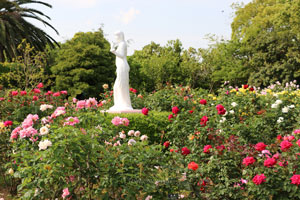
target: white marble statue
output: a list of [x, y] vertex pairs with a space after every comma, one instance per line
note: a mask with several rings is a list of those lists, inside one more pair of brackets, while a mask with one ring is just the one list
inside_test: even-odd
[[115, 105], [108, 110], [112, 111], [116, 111], [133, 110], [131, 103], [129, 91], [129, 72], [130, 68], [127, 61], [127, 43], [125, 42], [124, 33], [120, 31], [119, 31], [115, 33], [115, 38], [117, 43], [113, 43], [111, 46], [111, 52], [116, 55], [116, 71], [117, 75], [113, 89], [114, 104]]

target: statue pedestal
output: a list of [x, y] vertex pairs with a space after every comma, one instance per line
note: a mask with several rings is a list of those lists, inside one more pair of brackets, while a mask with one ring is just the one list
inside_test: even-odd
[[142, 110], [138, 109], [135, 109], [131, 110], [120, 110], [116, 111], [108, 110], [102, 110], [101, 113], [115, 113], [119, 114], [124, 113], [142, 113]]

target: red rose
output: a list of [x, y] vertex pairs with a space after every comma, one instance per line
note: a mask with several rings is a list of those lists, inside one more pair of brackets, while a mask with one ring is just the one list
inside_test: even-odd
[[212, 147], [211, 145], [205, 145], [203, 149], [203, 152], [206, 153], [210, 153], [209, 149], [213, 148]]
[[207, 116], [203, 116], [201, 119], [200, 123], [202, 126], [206, 126], [207, 125], [208, 117]]
[[195, 111], [191, 110], [188, 112], [192, 114], [192, 113]]
[[190, 150], [186, 147], [183, 147], [181, 150], [182, 155], [186, 155], [190, 154]]
[[52, 94], [54, 95], [52, 96], [56, 97], [60, 96], [60, 92], [57, 92]]
[[206, 105], [207, 103], [208, 102], [204, 99], [201, 99], [199, 103], [203, 105]]
[[174, 117], [171, 113], [168, 117], [168, 118], [170, 122], [173, 117]]
[[13, 91], [11, 92], [12, 96], [17, 96], [18, 95], [18, 91]]
[[247, 157], [243, 159], [243, 164], [247, 166], [254, 163], [256, 160], [252, 157]]
[[254, 88], [252, 87], [248, 90], [250, 91], [254, 91]]
[[142, 110], [142, 114], [147, 115], [148, 115], [149, 110], [147, 108], [143, 108]]
[[11, 121], [5, 121], [4, 124], [5, 127], [12, 126], [13, 124], [13, 122]]
[[36, 86], [39, 88], [43, 88], [44, 87], [43, 83], [40, 83]]
[[196, 171], [198, 168], [198, 164], [194, 162], [190, 162], [188, 165], [188, 169], [193, 169], [191, 170]]
[[259, 142], [261, 143], [257, 143], [255, 146], [255, 149], [258, 151], [266, 150], [264, 149], [268, 146], [266, 145], [262, 142]]
[[252, 180], [256, 185], [260, 185], [261, 183], [266, 182], [266, 178], [264, 174], [259, 174], [261, 175], [256, 175]]
[[174, 150], [175, 149], [170, 149], [170, 152], [173, 152]]
[[282, 138], [281, 134], [280, 136], [279, 134], [277, 137], [277, 140], [281, 140]]
[[286, 151], [287, 150], [294, 145], [290, 142], [286, 140], [285, 140], [280, 143], [281, 149], [282, 151]]
[[217, 146], [216, 149], [223, 151], [225, 148], [225, 146], [223, 145], [219, 145], [221, 146]]
[[179, 112], [179, 108], [176, 106], [172, 108], [172, 113], [176, 114], [175, 115]]
[[27, 95], [27, 92], [26, 91], [22, 91], [21, 90], [20, 95], [23, 96]]
[[38, 99], [38, 97], [37, 96], [33, 96], [33, 101], [37, 101]]
[[293, 175], [290, 179], [291, 179], [291, 184], [294, 184], [298, 186], [300, 185], [300, 175], [296, 174], [297, 175]]
[[246, 83], [246, 85], [243, 85], [243, 89], [247, 89], [249, 87]]
[[34, 91], [33, 92], [36, 94], [40, 94], [42, 92], [38, 89], [36, 88], [32, 90]]
[[133, 88], [128, 89], [132, 92], [133, 90]]
[[166, 148], [168, 148], [170, 144], [170, 143], [171, 142], [168, 141], [164, 142], [163, 146]]
[[226, 113], [226, 109], [224, 108], [225, 107], [220, 104], [219, 103], [216, 107], [217, 111], [218, 109], [218, 114], [220, 115], [224, 115]]
[[276, 160], [273, 158], [267, 158], [264, 162], [264, 166], [269, 167], [271, 167], [275, 165], [276, 164]]

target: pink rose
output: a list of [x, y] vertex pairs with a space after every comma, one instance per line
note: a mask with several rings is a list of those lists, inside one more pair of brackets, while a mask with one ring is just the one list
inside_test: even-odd
[[21, 90], [20, 95], [23, 96], [27, 95], [27, 92], [26, 91], [22, 91]]
[[54, 98], [55, 97], [59, 97], [60, 96], [60, 92], [55, 92], [57, 93], [53, 93]]
[[117, 116], [113, 118], [111, 122], [112, 122], [113, 125], [117, 126], [121, 124], [121, 118]]
[[81, 109], [85, 108], [86, 102], [85, 100], [81, 100], [76, 103], [76, 107], [77, 109]]
[[40, 89], [35, 88], [34, 90], [33, 88], [33, 92], [36, 94], [40, 94], [41, 93]]
[[11, 92], [12, 96], [17, 96], [18, 95], [18, 91], [13, 91]]
[[70, 195], [68, 188], [67, 188], [63, 189], [63, 191], [62, 198], [65, 199], [66, 197], [66, 196]]
[[68, 91], [63, 90], [65, 91], [60, 91], [60, 94], [65, 95], [69, 94], [66, 92]]

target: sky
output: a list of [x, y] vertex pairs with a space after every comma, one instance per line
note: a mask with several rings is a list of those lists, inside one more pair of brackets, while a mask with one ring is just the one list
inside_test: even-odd
[[101, 27], [104, 31], [106, 39], [111, 43], [114, 39], [114, 32], [119, 31], [123, 31], [127, 40], [131, 40], [130, 46], [128, 51], [130, 56], [136, 50], [140, 50], [146, 45], [153, 41], [162, 45], [166, 44], [168, 40], [180, 39], [185, 49], [190, 47], [199, 48], [207, 48], [209, 44], [208, 35], [215, 35], [220, 38], [230, 39], [231, 29], [230, 25], [233, 20], [234, 12], [231, 7], [232, 3], [248, 3], [252, 0], [43, 0], [53, 6], [51, 9], [44, 6], [31, 6], [40, 10], [51, 18], [50, 23], [58, 30], [59, 35], [39, 22], [28, 20], [44, 30], [59, 42], [64, 42], [73, 37], [76, 32], [84, 32], [95, 31]]

